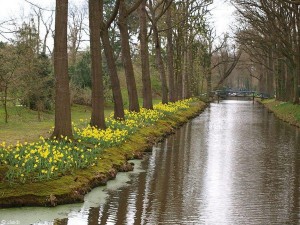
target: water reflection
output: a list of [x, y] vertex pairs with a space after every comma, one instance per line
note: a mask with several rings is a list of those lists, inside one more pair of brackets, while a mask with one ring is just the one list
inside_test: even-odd
[[300, 224], [299, 187], [300, 136], [299, 130], [280, 121], [275, 118], [259, 105], [241, 101], [225, 101], [218, 104], [212, 104], [202, 115], [186, 125], [162, 143], [158, 144], [142, 163], [136, 166], [137, 170], [132, 173], [121, 174], [121, 181], [90, 194], [86, 203], [68, 211], [62, 211], [59, 217], [54, 216], [51, 224], [75, 225], [98, 224], [185, 224], [229, 225], [251, 224], [256, 225], [275, 224]]

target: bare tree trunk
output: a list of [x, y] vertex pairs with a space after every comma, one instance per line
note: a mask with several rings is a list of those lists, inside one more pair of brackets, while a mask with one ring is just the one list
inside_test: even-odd
[[190, 32], [188, 26], [188, 16], [189, 18], [188, 11], [190, 1], [183, 1], [182, 10], [184, 21], [182, 22], [183, 30], [182, 44], [183, 46], [183, 98], [186, 99], [188, 95], [188, 88], [189, 78], [188, 58], [189, 39]]
[[[37, 27], [37, 32], [40, 37], [40, 29], [41, 15], [39, 14], [37, 14], [37, 18], [38, 22]], [[40, 53], [40, 40], [41, 39], [37, 38], [36, 49], [36, 51], [37, 57]]]
[[113, 51], [112, 47], [110, 43], [108, 30], [104, 28], [101, 32], [101, 38], [103, 43], [104, 51], [106, 58], [111, 81], [112, 90], [113, 94], [114, 106], [114, 118], [117, 119], [125, 119], [124, 114], [123, 98], [122, 97], [119, 79], [118, 77], [117, 70], [113, 53]]
[[204, 88], [204, 79], [205, 81], [204, 77], [202, 77], [201, 82], [200, 92], [202, 95]]
[[[188, 72], [187, 87], [187, 98], [190, 98], [191, 96], [192, 91], [192, 87], [194, 87], [194, 80], [195, 82], [194, 73], [194, 63], [193, 52], [193, 48], [192, 50], [191, 47], [188, 49], [187, 56]], [[194, 88], [193, 89], [194, 91]]]
[[[184, 83], [183, 87], [184, 99], [188, 98], [189, 86], [189, 70], [188, 53], [189, 49], [185, 49], [184, 54], [184, 80], [183, 85]], [[187, 44], [186, 45], [187, 47]]]
[[150, 74], [149, 58], [149, 54], [147, 36], [147, 29], [146, 8], [146, 0], [143, 0], [139, 8], [140, 31], [140, 41], [141, 61], [142, 73], [143, 93], [143, 107], [147, 109], [153, 109], [152, 92]]
[[71, 66], [75, 66], [77, 62], [77, 60], [78, 50], [81, 42], [82, 42], [83, 22], [85, 18], [85, 12], [86, 12], [82, 7], [80, 8], [73, 4], [71, 6], [70, 4], [69, 17], [70, 18], [69, 25], [69, 39], [70, 43], [69, 48], [69, 63]]
[[116, 0], [115, 7], [111, 16], [106, 23], [104, 22], [103, 13], [103, 0], [100, 0], [101, 19], [100, 24], [101, 30], [100, 34], [103, 45], [105, 55], [108, 67], [108, 71], [109, 71], [112, 89], [113, 94], [114, 106], [114, 118], [123, 120], [125, 119], [124, 110], [123, 99], [122, 97], [120, 84], [118, 76], [117, 69], [114, 57], [113, 50], [109, 38], [109, 34], [108, 30], [111, 24], [115, 18], [117, 14], [120, 2], [120, 0]]
[[43, 45], [42, 49], [42, 53], [46, 53], [47, 44], [47, 40], [49, 32], [48, 30], [47, 30], [44, 36]]
[[91, 64], [92, 80], [92, 111], [90, 125], [101, 129], [105, 129], [104, 104], [103, 82], [102, 73], [102, 58], [101, 54], [100, 31], [100, 24], [101, 18], [100, 11], [101, 13], [100, 7], [99, 0], [89, 0], [89, 15], [90, 37]]
[[178, 29], [178, 36], [176, 42], [176, 63], [175, 68], [176, 66], [176, 70], [177, 94], [177, 100], [181, 100], [183, 97], [183, 83], [182, 66], [183, 66], [182, 59], [182, 47], [183, 43], [182, 38], [183, 40], [182, 33], [182, 29], [180, 26]]
[[156, 59], [157, 66], [159, 71], [162, 84], [162, 102], [163, 104], [167, 104], [168, 102], [168, 89], [167, 85], [165, 69], [162, 57], [161, 50], [161, 43], [160, 41], [156, 22], [153, 22], [153, 37], [155, 45]]
[[284, 85], [285, 81], [284, 73], [285, 71], [284, 67], [284, 63], [282, 59], [278, 59], [276, 65], [277, 65], [276, 76], [276, 99], [281, 101], [285, 101]]
[[272, 97], [274, 96], [274, 82], [273, 69], [274, 65], [273, 58], [273, 54], [272, 50], [270, 50], [268, 56], [268, 66], [269, 68], [267, 78], [267, 90], [268, 94]]
[[290, 87], [293, 87], [293, 76], [290, 75], [293, 74], [293, 70], [291, 65], [289, 64], [288, 63], [286, 70], [286, 84], [285, 89], [287, 93], [286, 92], [287, 97], [287, 101], [292, 101], [293, 99], [293, 95], [294, 91], [293, 91], [294, 89]]
[[[150, 14], [151, 14], [150, 18], [152, 25], [153, 36], [153, 40], [155, 47], [156, 64], [159, 72], [162, 85], [162, 103], [164, 104], [168, 103], [168, 90], [166, 74], [163, 60], [162, 55], [161, 45], [161, 41], [159, 37], [158, 26], [158, 22], [160, 18], [164, 15], [172, 3], [172, 0], [168, 1], [159, 1], [155, 2], [157, 3], [155, 7], [153, 7], [153, 5], [152, 0], [149, 0], [149, 6]], [[158, 12], [160, 13], [155, 13]]]
[[56, 0], [56, 6], [55, 27], [54, 50], [54, 70], [56, 83], [55, 90], [55, 124], [54, 131], [52, 137], [60, 138], [63, 137], [73, 138], [72, 132], [71, 119], [70, 94], [69, 85], [68, 66], [67, 43], [67, 31], [68, 9], [68, 0]]
[[261, 73], [260, 77], [261, 79], [259, 81], [259, 91], [260, 93], [264, 93], [264, 88], [265, 84], [264, 83], [265, 78], [265, 74], [262, 69], [260, 72]]
[[124, 0], [120, 2], [119, 11], [119, 15], [118, 26], [120, 31], [121, 41], [121, 48], [123, 65], [124, 65], [126, 81], [128, 94], [129, 104], [129, 110], [132, 111], [139, 112], [139, 106], [138, 97], [135, 78], [134, 75], [133, 65], [132, 63], [130, 51], [129, 40], [130, 38], [128, 32], [127, 17], [128, 17], [126, 8]]
[[206, 80], [207, 86], [207, 97], [211, 97], [212, 95], [212, 72], [210, 68], [209, 68], [207, 72]]
[[298, 50], [295, 56], [296, 65], [296, 69], [294, 77], [294, 95], [293, 102], [294, 104], [298, 104], [300, 103], [299, 99], [300, 81], [300, 30], [299, 32], [300, 26], [300, 18], [299, 6], [295, 5], [294, 4], [294, 8], [296, 17], [295, 19], [296, 27], [294, 31], [296, 37], [295, 38], [295, 45]]
[[169, 91], [169, 98], [170, 102], [174, 102], [176, 101], [175, 94], [174, 67], [174, 55], [173, 50], [174, 48], [173, 43], [172, 24], [172, 7], [170, 7], [167, 11], [166, 17], [167, 33], [167, 65], [168, 71]]
[[42, 121], [42, 117], [41, 114], [44, 109], [44, 103], [40, 100], [38, 100], [37, 103], [36, 107], [38, 114], [38, 121], [41, 122]]
[[[42, 42], [43, 42], [42, 52], [45, 53], [46, 53], [47, 47], [47, 39], [50, 32], [51, 27], [53, 22], [53, 12], [52, 12], [50, 17], [48, 18], [50, 19], [48, 23], [48, 25], [43, 19], [42, 17], [42, 23], [43, 21], [45, 31], [44, 38]], [[52, 55], [52, 52], [49, 53]]]
[[193, 57], [197, 58], [196, 59], [193, 65], [193, 85], [194, 89], [193, 96], [199, 96], [201, 92], [202, 94], [203, 88], [203, 81], [204, 81], [199, 58], [200, 54], [200, 50], [199, 49], [195, 49], [197, 50], [193, 53]]
[[[293, 74], [293, 103], [295, 104], [299, 104], [299, 88], [298, 90], [299, 84], [299, 80], [300, 68], [300, 64], [299, 66], [300, 60], [298, 63], [297, 61], [296, 67]], [[297, 58], [299, 58], [298, 56]]]
[[5, 84], [4, 89], [4, 105], [5, 119], [5, 123], [8, 123], [8, 115], [7, 104], [8, 90], [8, 86], [9, 85]]
[[263, 92], [264, 94], [268, 94], [268, 90], [267, 83], [268, 85], [267, 81], [268, 71], [267, 70], [269, 69], [265, 69], [263, 74], [262, 85], [263, 83], [262, 89], [263, 87]]

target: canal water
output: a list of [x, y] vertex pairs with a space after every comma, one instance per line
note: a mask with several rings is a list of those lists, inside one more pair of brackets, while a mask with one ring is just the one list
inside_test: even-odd
[[135, 171], [128, 173], [119, 173], [116, 180], [109, 182], [107, 186], [97, 188], [87, 195], [84, 204], [67, 205], [54, 208], [32, 208], [0, 209], [0, 224], [59, 224], [63, 225], [130, 224], [160, 224], [251, 225], [277, 225], [288, 224], [295, 225], [300, 224], [300, 130], [277, 119], [261, 105], [247, 101], [223, 101], [218, 104], [213, 102], [199, 117], [194, 119], [165, 140], [153, 147], [152, 154], [146, 155], [144, 161], [135, 161]]

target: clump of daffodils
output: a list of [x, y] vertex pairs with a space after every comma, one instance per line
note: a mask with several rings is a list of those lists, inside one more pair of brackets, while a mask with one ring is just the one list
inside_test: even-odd
[[85, 168], [91, 165], [98, 159], [101, 149], [96, 146], [92, 148], [87, 147], [79, 142], [74, 142], [65, 137], [60, 140], [45, 140], [42, 136], [39, 141], [32, 143], [17, 144], [16, 146], [8, 145], [8, 147], [4, 141], [0, 146], [0, 158], [1, 164], [8, 165], [10, 170], [6, 173], [6, 178], [11, 181], [18, 179], [23, 182], [26, 180], [34, 181], [46, 179], [59, 176], [71, 171], [72, 169], [79, 168]]
[[172, 103], [166, 104], [158, 104], [154, 106], [154, 110], [149, 110], [142, 108], [139, 113], [133, 112], [125, 111], [125, 120], [115, 120], [112, 114], [104, 120], [108, 128], [103, 131], [89, 125], [84, 125], [83, 119], [79, 125], [73, 124], [74, 136], [74, 141], [70, 140], [66, 137], [60, 137], [60, 139], [44, 139], [42, 136], [39, 141], [31, 143], [18, 143], [15, 145], [8, 145], [4, 142], [0, 144], [0, 165], [6, 165], [9, 169], [6, 175], [6, 179], [11, 182], [18, 181], [24, 182], [27, 181], [34, 181], [51, 179], [69, 173], [74, 169], [85, 168], [96, 165], [103, 149], [120, 145], [127, 140], [129, 136], [137, 132], [140, 128], [152, 125], [159, 120], [180, 110], [185, 110], [189, 108], [193, 98]]

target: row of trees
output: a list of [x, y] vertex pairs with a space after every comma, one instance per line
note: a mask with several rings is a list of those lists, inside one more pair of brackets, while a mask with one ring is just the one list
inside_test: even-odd
[[[218, 42], [214, 30], [207, 21], [207, 17], [212, 0], [112, 0], [89, 0], [87, 7], [81, 7], [71, 6], [67, 0], [58, 0], [55, 10], [49, 10], [33, 5], [32, 17], [28, 23], [23, 23], [22, 27], [16, 29], [17, 37], [4, 44], [2, 49], [0, 79], [0, 92], [5, 93], [4, 105], [16, 89], [18, 93], [15, 98], [21, 101], [23, 106], [32, 106], [31, 109], [44, 110], [55, 95], [55, 129], [53, 135], [57, 137], [64, 136], [72, 137], [70, 103], [74, 95], [70, 89], [91, 90], [90, 102], [92, 108], [91, 125], [105, 130], [104, 115], [104, 103], [109, 92], [114, 106], [114, 115], [116, 119], [124, 119], [124, 96], [123, 89], [127, 91], [129, 110], [138, 112], [140, 108], [138, 96], [143, 97], [143, 108], [153, 109], [152, 96], [160, 96], [163, 103], [167, 103], [186, 98], [205, 92], [209, 95], [214, 89], [219, 87], [229, 75], [237, 63], [240, 53], [235, 47], [231, 49], [226, 36]], [[54, 51], [47, 43], [52, 33], [54, 37]], [[10, 56], [5, 52], [11, 52], [15, 60], [4, 58]], [[53, 18], [55, 12], [55, 29], [52, 28]], [[213, 70], [218, 70], [218, 76], [213, 77]], [[88, 48], [83, 50], [80, 46], [84, 43]], [[154, 80], [155, 75], [159, 80], [159, 84]], [[137, 81], [137, 72], [141, 70]], [[21, 79], [24, 88], [21, 88]], [[122, 76], [124, 70], [124, 79]]]
[[[208, 12], [208, 6], [213, 2], [208, 0], [198, 0], [180, 1], [166, 0], [162, 1], [144, 0], [127, 1], [123, 0], [110, 1], [111, 10], [105, 11], [105, 1], [89, 0], [89, 18], [92, 84], [92, 110], [91, 125], [105, 130], [104, 111], [103, 70], [101, 61], [102, 47], [106, 61], [113, 95], [114, 115], [115, 119], [124, 119], [124, 107], [113, 44], [111, 37], [111, 27], [118, 28], [118, 34], [120, 38], [121, 58], [125, 74], [129, 106], [130, 111], [139, 112], [138, 94], [133, 66], [132, 47], [130, 43], [130, 34], [133, 30], [130, 26], [135, 23], [131, 18], [138, 18], [137, 31], [138, 35], [143, 89], [142, 87], [143, 107], [153, 109], [150, 73], [150, 56], [155, 57], [156, 66], [161, 82], [161, 90], [162, 104], [199, 94], [200, 73], [205, 73], [208, 93], [212, 91], [211, 82], [211, 74], [212, 66], [210, 62], [213, 54], [212, 31], [208, 26], [205, 17]], [[54, 65], [56, 77], [56, 116], [53, 136], [59, 137], [60, 135], [72, 137], [71, 124], [70, 99], [69, 90], [67, 43], [68, 0], [57, 0], [56, 5], [56, 29], [54, 52]], [[236, 62], [230, 66], [231, 71]], [[218, 49], [224, 49], [222, 44]], [[199, 63], [205, 61], [209, 63]]]
[[250, 74], [258, 79], [260, 84], [260, 91], [266, 93], [271, 96], [276, 95], [277, 100], [290, 101], [295, 103], [299, 103], [300, 66], [300, 2], [297, 0], [261, 0], [257, 1], [251, 0], [232, 0], [235, 6], [239, 15], [240, 26], [237, 37], [242, 50], [247, 53], [250, 60], [248, 66]]
[[[148, 32], [147, 15], [151, 23], [151, 28], [155, 51], [156, 62], [162, 83], [162, 103], [168, 103], [168, 92], [167, 81], [162, 53], [161, 41], [158, 28], [158, 22], [167, 11], [171, 12], [173, 1], [154, 1], [139, 0], [134, 1], [129, 4], [123, 0], [117, 0], [113, 6], [110, 15], [104, 15], [104, 2], [97, 0], [89, 0], [89, 23], [90, 33], [92, 86], [92, 110], [91, 125], [105, 130], [104, 111], [104, 102], [101, 48], [103, 47], [108, 68], [113, 96], [114, 108], [114, 117], [117, 119], [124, 119], [124, 107], [117, 67], [115, 62], [114, 53], [109, 34], [109, 29], [115, 20], [119, 30], [121, 49], [121, 57], [125, 72], [129, 104], [129, 111], [139, 112], [139, 104], [130, 46], [129, 25], [128, 23], [130, 15], [138, 9], [140, 29], [141, 57], [144, 107], [149, 109], [153, 108], [150, 76], [148, 43], [149, 41]], [[67, 36], [68, 1], [56, 1], [56, 29], [54, 52], [54, 66], [56, 77], [56, 97], [55, 128], [52, 136], [58, 137], [62, 135], [72, 137], [69, 85], [68, 69]], [[174, 75], [172, 74], [169, 79], [171, 90], [174, 86]], [[182, 98], [183, 88], [177, 90], [180, 92], [178, 99]], [[182, 1], [178, 6], [185, 5]], [[172, 21], [168, 21], [169, 26]], [[171, 27], [167, 28], [171, 31]], [[173, 93], [173, 89], [169, 92]], [[146, 11], [146, 5], [148, 6]]]

